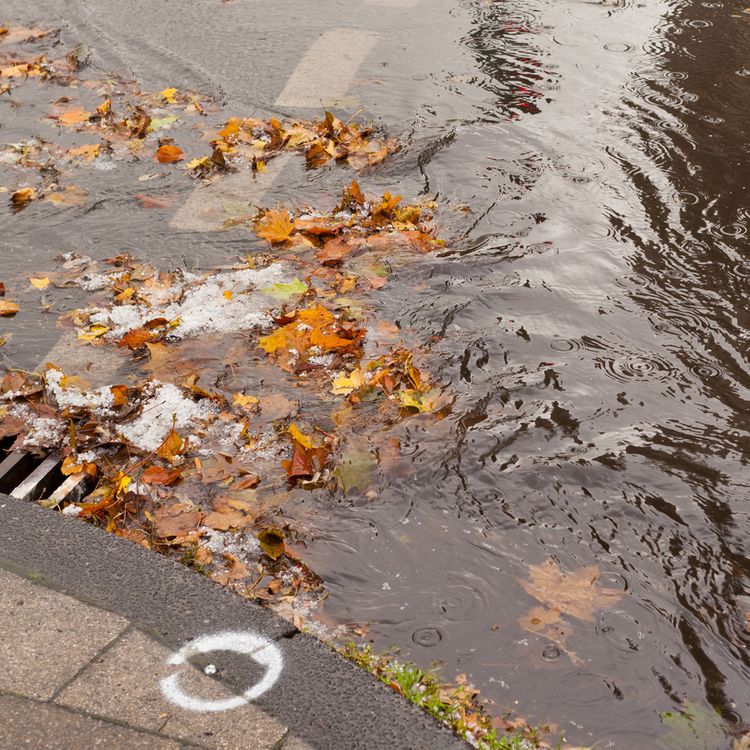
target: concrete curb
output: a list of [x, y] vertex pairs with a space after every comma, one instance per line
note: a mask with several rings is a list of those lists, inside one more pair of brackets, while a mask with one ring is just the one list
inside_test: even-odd
[[[186, 642], [205, 634], [231, 630], [252, 631], [275, 641], [284, 655], [284, 667], [277, 682], [253, 703], [287, 725], [294, 734], [320, 750], [408, 748], [430, 750], [459, 750], [468, 746], [442, 726], [364, 671], [360, 670], [315, 639], [300, 632], [281, 618], [169, 559], [75, 519], [0, 494], [0, 567], [128, 619], [133, 625], [175, 651]], [[210, 661], [220, 666], [221, 681], [240, 694], [248, 685], [248, 657], [224, 651]]]

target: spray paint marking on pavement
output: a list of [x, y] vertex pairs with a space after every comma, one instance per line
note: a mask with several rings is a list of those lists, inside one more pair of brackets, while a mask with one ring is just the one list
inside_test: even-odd
[[179, 671], [160, 681], [161, 691], [166, 698], [176, 705], [184, 709], [202, 713], [211, 712], [219, 712], [238, 708], [259, 697], [269, 690], [277, 681], [283, 668], [283, 658], [280, 648], [267, 638], [248, 631], [226, 631], [220, 633], [204, 635], [184, 645], [168, 659], [168, 664], [177, 666], [187, 664], [189, 659], [198, 654], [206, 654], [215, 651], [228, 651], [248, 655], [267, 670], [262, 679], [239, 695], [217, 700], [208, 700], [192, 696], [182, 690], [179, 683]]
[[378, 41], [379, 35], [375, 33], [356, 29], [340, 28], [325, 32], [317, 39], [299, 63], [276, 100], [276, 106], [318, 108], [324, 103], [345, 96], [360, 66]]

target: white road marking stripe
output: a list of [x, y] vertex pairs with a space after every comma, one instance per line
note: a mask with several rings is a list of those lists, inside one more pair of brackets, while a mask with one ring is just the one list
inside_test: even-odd
[[395, 8], [402, 7], [407, 8], [415, 7], [420, 4], [422, 0], [366, 0], [367, 3], [386, 7], [391, 7]]
[[297, 66], [276, 101], [276, 106], [317, 108], [346, 94], [360, 66], [378, 41], [378, 34], [358, 29], [338, 28], [323, 33], [313, 44]]
[[175, 213], [170, 222], [170, 228], [174, 230], [203, 232], [218, 231], [224, 228], [224, 222], [232, 216], [250, 209], [251, 205], [258, 205], [265, 193], [271, 186], [292, 156], [285, 152], [269, 161], [264, 172], [254, 173], [247, 170], [221, 177], [215, 182], [195, 188], [185, 202]]
[[69, 375], [78, 375], [97, 384], [111, 384], [111, 379], [123, 364], [124, 358], [121, 351], [113, 350], [111, 346], [94, 346], [90, 344], [84, 344], [78, 340], [76, 331], [64, 331], [57, 342], [38, 362], [37, 369], [41, 370], [49, 363], [55, 365]]

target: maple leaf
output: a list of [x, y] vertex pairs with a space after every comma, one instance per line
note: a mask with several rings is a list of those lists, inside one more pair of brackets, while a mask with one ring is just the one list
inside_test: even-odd
[[288, 211], [280, 209], [266, 211], [262, 217], [256, 223], [255, 232], [260, 237], [267, 240], [273, 244], [281, 243], [288, 240], [294, 230], [294, 224]]
[[598, 586], [597, 581], [600, 572], [597, 566], [582, 567], [571, 573], [565, 572], [551, 559], [540, 564], [529, 566], [529, 579], [520, 580], [521, 585], [528, 594], [549, 608], [584, 621], [593, 621], [597, 610], [615, 603], [622, 595], [621, 591]]
[[158, 162], [164, 164], [174, 163], [184, 159], [184, 152], [178, 147], [172, 144], [166, 144], [161, 146], [160, 146], [156, 153], [155, 157]]

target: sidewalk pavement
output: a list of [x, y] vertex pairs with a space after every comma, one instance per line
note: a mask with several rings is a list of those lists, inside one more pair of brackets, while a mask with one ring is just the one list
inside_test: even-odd
[[174, 562], [81, 521], [0, 494], [0, 750], [72, 750], [98, 748], [167, 750], [190, 747], [223, 750], [314, 750], [385, 749], [464, 750], [467, 746], [435, 721], [381, 683], [275, 615]]

